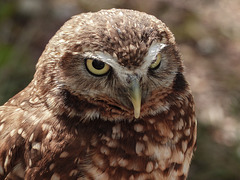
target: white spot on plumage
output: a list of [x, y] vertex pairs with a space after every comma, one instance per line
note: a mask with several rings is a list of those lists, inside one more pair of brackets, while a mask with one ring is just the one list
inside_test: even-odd
[[111, 141], [107, 142], [107, 146], [112, 148], [116, 148], [118, 145], [118, 141], [114, 140], [109, 140]]
[[16, 111], [14, 112], [18, 112], [22, 110], [21, 108], [18, 108], [14, 110]]
[[16, 129], [15, 131], [15, 129], [10, 132], [10, 136], [13, 137], [15, 134]]
[[27, 120], [24, 118], [28, 117], [29, 112], [28, 111], [24, 111], [23, 115], [24, 119], [23, 118], [22, 123], [23, 123]]
[[60, 180], [60, 175], [56, 173], [54, 173], [51, 178], [50, 180]]
[[139, 142], [137, 142], [136, 145], [135, 150], [137, 154], [138, 155], [142, 155], [142, 154], [145, 149], [145, 145], [143, 143]]
[[41, 143], [37, 142], [33, 142], [32, 145], [32, 149], [38, 150], [39, 151], [41, 147]]
[[1, 124], [0, 127], [0, 131], [2, 131], [4, 127], [4, 124]]
[[123, 16], [123, 13], [120, 11], [118, 15], [121, 16]]
[[146, 172], [150, 173], [151, 172], [152, 172], [154, 167], [153, 162], [152, 163], [151, 161], [147, 163], [146, 168]]
[[20, 94], [20, 96], [24, 96], [25, 92], [23, 90]]
[[113, 133], [120, 133], [121, 131], [121, 126], [122, 125], [118, 124], [114, 126], [113, 125], [112, 132]]
[[151, 124], [153, 124], [157, 121], [156, 120], [152, 118], [148, 120]]
[[55, 164], [53, 163], [49, 166], [49, 170], [52, 171], [55, 166]]
[[121, 126], [122, 125], [118, 124], [112, 127], [112, 138], [114, 139], [118, 139], [122, 137], [123, 135], [123, 133], [121, 131]]
[[69, 176], [76, 176], [78, 172], [79, 171], [75, 169], [71, 171], [70, 170]]
[[143, 125], [139, 124], [135, 124], [134, 126], [134, 130], [137, 132], [142, 132], [144, 128]]
[[131, 44], [130, 45], [129, 47], [130, 51], [133, 51], [137, 49], [137, 47]]
[[[85, 113], [85, 119], [91, 119], [89, 120], [93, 119], [96, 119], [100, 117], [100, 114], [97, 110], [93, 109], [88, 111]], [[75, 114], [75, 112], [72, 112], [72, 118]], [[71, 116], [71, 114], [68, 115]]]
[[158, 122], [155, 126], [158, 131], [159, 135], [162, 136], [170, 138], [173, 138], [174, 136], [172, 131], [168, 125], [168, 124], [162, 122]]
[[132, 174], [129, 178], [129, 180], [135, 180], [134, 176]]
[[32, 161], [33, 160], [29, 159], [29, 164], [30, 168], [32, 165]]
[[35, 133], [32, 133], [29, 139], [29, 143], [30, 142], [33, 140], [34, 134]]
[[23, 106], [27, 103], [25, 102], [23, 102], [19, 105], [22, 106]]
[[186, 152], [188, 143], [187, 141], [182, 141], [182, 149], [184, 153]]
[[183, 109], [180, 109], [180, 113], [183, 117], [185, 114], [185, 113]]
[[12, 153], [11, 149], [9, 149], [8, 154], [10, 157], [12, 154]]
[[19, 129], [17, 130], [19, 131], [17, 131], [19, 135], [23, 132], [23, 129], [21, 128]]
[[79, 164], [81, 163], [81, 160], [78, 156], [76, 159], [75, 157], [74, 163]]
[[16, 99], [12, 99], [10, 102], [10, 104], [14, 104], [15, 100]]
[[61, 158], [65, 158], [69, 156], [69, 153], [65, 151], [61, 153], [59, 157]]
[[[29, 118], [32, 122], [33, 121], [35, 125], [39, 122], [39, 119], [36, 115], [32, 114], [31, 115]], [[40, 117], [43, 118], [43, 116]]]
[[171, 161], [179, 164], [182, 164], [184, 160], [184, 155], [182, 151], [174, 151], [171, 158]]
[[50, 129], [50, 125], [44, 123], [43, 125], [42, 123], [42, 131], [44, 131]]
[[9, 161], [9, 156], [6, 156], [6, 158], [4, 164], [4, 168], [7, 172], [7, 168]]
[[1, 121], [1, 123], [5, 122], [7, 118], [8, 117], [4, 117]]
[[[187, 156], [184, 161], [182, 165], [183, 172], [186, 176], [188, 173], [189, 167], [192, 156]], [[189, 149], [188, 152], [185, 153], [189, 153]]]
[[127, 159], [123, 159], [123, 158], [118, 161], [119, 166], [124, 167], [126, 167], [128, 164], [128, 160]]
[[143, 141], [145, 141], [145, 142], [149, 140], [148, 136], [145, 134], [143, 137]]
[[63, 39], [59, 40], [59, 43], [64, 43], [65, 41], [66, 40]]
[[54, 133], [50, 130], [47, 135], [46, 137], [47, 139], [51, 139], [51, 138], [53, 134]]
[[27, 135], [25, 131], [22, 131], [21, 136], [25, 139]]
[[187, 136], [189, 136], [191, 131], [190, 132], [190, 128], [184, 130], [184, 134]]
[[146, 146], [146, 149], [145, 154], [149, 156], [153, 156], [155, 158], [159, 160], [165, 161], [165, 160], [170, 158], [172, 154], [171, 148], [169, 146], [165, 145], [153, 145], [153, 144], [149, 142]]
[[175, 128], [177, 130], [181, 130], [183, 128], [184, 124], [184, 122], [182, 118], [180, 118], [180, 119], [177, 123], [176, 121]]

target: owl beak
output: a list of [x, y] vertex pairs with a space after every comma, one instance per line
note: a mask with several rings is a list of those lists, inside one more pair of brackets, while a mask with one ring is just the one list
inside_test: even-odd
[[141, 89], [139, 84], [139, 80], [135, 78], [133, 79], [132, 80], [131, 85], [130, 98], [134, 108], [134, 116], [135, 118], [139, 118], [140, 117], [141, 103]]

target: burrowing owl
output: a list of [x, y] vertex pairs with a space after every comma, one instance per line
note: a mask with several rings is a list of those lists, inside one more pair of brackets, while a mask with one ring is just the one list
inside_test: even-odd
[[186, 179], [196, 142], [196, 123], [193, 98], [183, 74], [182, 61], [177, 49], [173, 34], [169, 30], [164, 23], [152, 16], [137, 11], [112, 9], [97, 12], [80, 14], [67, 21], [49, 42], [40, 58], [36, 67], [36, 72], [32, 81], [26, 88], [0, 107], [0, 179], [25, 179], [30, 180], [37, 179], [41, 180], [46, 179], [56, 180], [85, 179], [112, 180], [125, 179], [172, 179]]

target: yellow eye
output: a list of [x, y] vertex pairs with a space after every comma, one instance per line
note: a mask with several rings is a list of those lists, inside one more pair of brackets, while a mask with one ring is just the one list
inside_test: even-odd
[[155, 69], [158, 68], [161, 62], [161, 54], [159, 53], [156, 58], [156, 59], [150, 66], [151, 69]]
[[101, 61], [94, 59], [86, 59], [85, 62], [87, 70], [94, 75], [95, 75], [99, 76], [104, 75], [110, 70], [110, 66], [107, 64]]

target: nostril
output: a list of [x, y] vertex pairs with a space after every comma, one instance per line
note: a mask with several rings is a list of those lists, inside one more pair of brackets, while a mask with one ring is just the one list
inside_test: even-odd
[[131, 78], [132, 80], [131, 75], [127, 75], [126, 81], [129, 85], [131, 82]]

